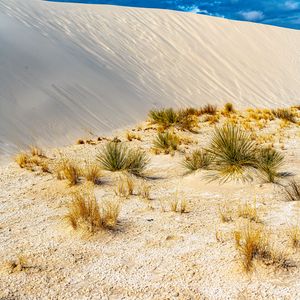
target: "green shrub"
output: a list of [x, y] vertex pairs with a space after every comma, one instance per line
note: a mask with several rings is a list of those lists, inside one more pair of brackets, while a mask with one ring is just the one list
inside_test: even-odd
[[210, 153], [205, 150], [195, 150], [191, 155], [186, 157], [183, 162], [183, 166], [190, 172], [196, 171], [200, 169], [208, 169], [208, 168], [212, 162], [213, 158], [213, 157]]
[[257, 150], [255, 144], [247, 133], [238, 127], [228, 124], [220, 128], [216, 128], [210, 145], [207, 151], [211, 153], [214, 157], [214, 166], [217, 172], [217, 176], [224, 181], [231, 179], [236, 179], [240, 178], [246, 179], [252, 176], [249, 175], [245, 176], [246, 171], [250, 168], [254, 168], [256, 165], [256, 154]]
[[161, 133], [158, 133], [154, 141], [153, 142], [154, 148], [159, 149], [157, 150], [162, 150], [167, 154], [173, 151], [177, 150], [179, 143], [180, 145], [180, 140], [177, 135], [169, 132], [165, 132]]

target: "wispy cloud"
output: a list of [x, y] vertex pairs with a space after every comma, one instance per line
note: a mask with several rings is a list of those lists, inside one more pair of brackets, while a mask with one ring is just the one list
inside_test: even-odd
[[251, 10], [253, 11], [242, 11], [238, 13], [243, 17], [244, 20], [251, 21], [260, 21], [264, 19], [264, 17], [265, 17], [263, 12], [261, 11]]

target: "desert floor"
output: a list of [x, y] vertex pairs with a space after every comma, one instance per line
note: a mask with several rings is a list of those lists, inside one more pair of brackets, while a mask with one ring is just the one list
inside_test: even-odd
[[[0, 299], [239, 299], [298, 299], [300, 292], [299, 282], [300, 276], [299, 265], [300, 251], [292, 246], [289, 235], [289, 229], [299, 221], [299, 202], [286, 202], [282, 187], [278, 184], [266, 183], [257, 175], [249, 182], [229, 182], [221, 184], [217, 181], [209, 182], [206, 178], [210, 171], [201, 170], [187, 175], [181, 163], [185, 155], [192, 150], [208, 146], [215, 126], [200, 118], [198, 133], [178, 132], [184, 142], [173, 155], [156, 154], [150, 149], [158, 128], [145, 122], [127, 130], [117, 131], [111, 136], [80, 145], [44, 150], [50, 165], [62, 158], [67, 158], [81, 165], [96, 160], [96, 156], [109, 139], [116, 136], [130, 146], [145, 149], [151, 158], [146, 179], [134, 178], [134, 193], [126, 198], [115, 194], [121, 174], [103, 171], [100, 184], [93, 186], [98, 203], [105, 199], [113, 199], [121, 203], [121, 210], [116, 229], [100, 231], [93, 235], [80, 234], [69, 227], [63, 219], [73, 190], [84, 189], [87, 184], [83, 181], [71, 188], [66, 180], [58, 180], [54, 174], [42, 172], [38, 166], [31, 171], [20, 167], [13, 161], [0, 167]], [[290, 264], [284, 268], [255, 261], [251, 272], [245, 272], [233, 235], [250, 222], [246, 217], [240, 217], [238, 211], [246, 202], [257, 209], [256, 226], [264, 226], [275, 249], [284, 252]], [[299, 125], [286, 123], [276, 119], [259, 125], [260, 121], [252, 121], [257, 140], [264, 144], [271, 144], [286, 157], [282, 171], [291, 173], [295, 178], [299, 178], [300, 156], [300, 144]], [[171, 204], [174, 198], [187, 203], [187, 209], [183, 213], [171, 211]], [[147, 185], [150, 189], [150, 199], [143, 199], [137, 194], [141, 185]], [[127, 132], [140, 136], [141, 140], [127, 141]], [[222, 221], [221, 212], [230, 215], [228, 220]], [[218, 126], [226, 121], [228, 117], [221, 117]], [[279, 179], [284, 185], [290, 178]]]

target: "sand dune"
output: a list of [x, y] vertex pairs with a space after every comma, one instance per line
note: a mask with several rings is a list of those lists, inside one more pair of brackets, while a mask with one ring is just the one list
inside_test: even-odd
[[252, 23], [244, 23], [185, 13], [167, 11], [100, 6], [50, 3], [42, 1], [0, 0], [0, 153], [8, 153], [29, 143], [48, 144], [67, 143], [77, 136], [107, 132], [143, 119], [150, 108], [156, 106], [200, 105], [207, 102], [219, 104], [230, 101], [239, 106], [279, 106], [297, 103], [300, 97], [300, 32]]

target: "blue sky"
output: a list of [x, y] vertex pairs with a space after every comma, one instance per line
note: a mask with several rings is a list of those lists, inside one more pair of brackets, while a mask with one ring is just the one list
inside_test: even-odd
[[163, 0], [154, 0], [150, 1], [144, 0], [55, 0], [59, 2], [77, 2], [99, 4], [106, 4], [143, 7], [159, 8], [163, 8], [186, 11], [190, 11], [196, 13], [221, 17], [238, 20], [242, 20], [262, 23], [291, 28], [300, 29], [300, 0], [228, 0]]

